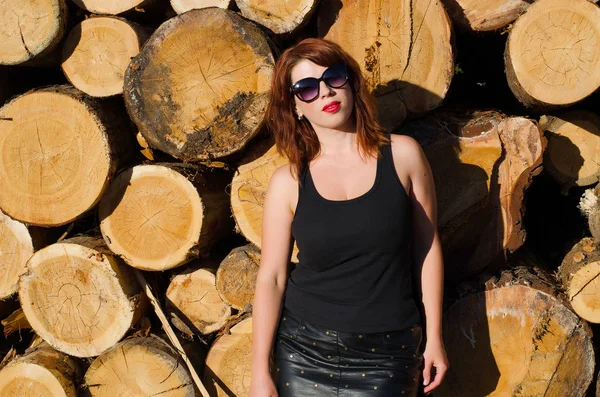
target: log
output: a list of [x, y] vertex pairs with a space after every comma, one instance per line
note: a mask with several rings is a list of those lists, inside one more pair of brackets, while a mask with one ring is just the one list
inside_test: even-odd
[[231, 0], [170, 0], [171, 5], [174, 10], [177, 14], [181, 14], [190, 10], [194, 9], [198, 9], [212, 7], [220, 7], [218, 8], [228, 9], [231, 2]]
[[166, 293], [166, 310], [174, 326], [188, 336], [197, 335], [206, 335], [219, 330], [225, 326], [231, 315], [231, 306], [222, 300], [218, 293], [215, 283], [215, 270], [210, 268], [199, 268], [187, 270], [174, 276], [171, 280]]
[[531, 183], [533, 177], [541, 172], [542, 157], [546, 143], [541, 130], [533, 120], [520, 117], [510, 117], [494, 111], [477, 111], [464, 113], [456, 111], [441, 111], [405, 125], [398, 132], [412, 136], [420, 142], [431, 166], [435, 183], [438, 207], [438, 228], [443, 248], [446, 265], [451, 270], [446, 273], [449, 280], [456, 281], [468, 276], [476, 274], [489, 267], [501, 268], [505, 265], [507, 255], [521, 246], [525, 239], [526, 233], [522, 220], [524, 209], [524, 192]]
[[598, 300], [598, 292], [600, 289], [600, 282], [598, 278], [600, 274], [600, 248], [592, 238], [586, 237], [576, 243], [570, 251], [566, 255], [557, 271], [557, 278], [562, 284], [564, 290], [574, 311], [582, 318], [593, 323], [600, 323], [600, 311], [597, 304]]
[[255, 26], [233, 12], [218, 8], [195, 9], [174, 17], [163, 23], [152, 35], [138, 56], [132, 60], [125, 74], [125, 103], [130, 116], [150, 146], [183, 160], [190, 161], [212, 159], [228, 155], [242, 149], [251, 138], [255, 136], [263, 122], [274, 64], [273, 56], [266, 36]]
[[216, 272], [216, 288], [221, 299], [229, 305], [239, 311], [249, 312], [254, 299], [256, 280], [259, 267], [261, 254], [259, 249], [251, 243], [244, 246], [234, 248], [221, 263]]
[[566, 2], [562, 0], [538, 0], [530, 6], [524, 14], [517, 19], [509, 33], [504, 53], [505, 69], [508, 84], [514, 95], [523, 105], [534, 110], [539, 110], [567, 106], [583, 99], [600, 87], [600, 58], [595, 55], [600, 44], [600, 36], [594, 33], [600, 29], [600, 8], [586, 0], [575, 0]]
[[131, 58], [137, 55], [150, 32], [138, 25], [121, 18], [103, 16], [105, 17], [94, 17], [86, 19], [72, 29], [64, 44], [62, 54], [62, 70], [69, 81], [78, 89], [94, 97], [104, 97], [122, 94], [125, 70], [129, 64]]
[[444, 4], [449, 14], [458, 27], [468, 31], [491, 31], [501, 29], [505, 27], [518, 18], [527, 8], [533, 2], [525, 0], [444, 0]]
[[[219, 397], [236, 396], [244, 396], [248, 395], [252, 371], [251, 360], [252, 338], [252, 318], [248, 317], [240, 322], [230, 329], [230, 333], [219, 337], [212, 345], [209, 351], [206, 361], [206, 366], [204, 374], [204, 382], [211, 396]], [[269, 367], [273, 368], [274, 364]]]
[[0, 268], [2, 271], [2, 278], [0, 278], [0, 300], [4, 300], [17, 292], [19, 276], [26, 271], [26, 261], [33, 255], [34, 249], [32, 237], [27, 228], [23, 223], [12, 219], [4, 214], [0, 210]]
[[230, 179], [230, 174], [218, 169], [208, 169], [204, 171], [196, 166], [173, 163], [159, 163], [152, 165], [139, 165], [125, 170], [116, 177], [102, 198], [99, 205], [100, 230], [107, 245], [112, 251], [120, 256], [130, 265], [139, 269], [155, 271], [170, 269], [182, 265], [199, 256], [207, 256], [213, 244], [229, 234], [233, 234], [234, 226], [229, 207], [229, 198], [226, 192], [226, 186]]
[[163, 397], [196, 397], [194, 385], [187, 369], [180, 362], [177, 352], [168, 344], [157, 336], [151, 335], [147, 337], [136, 337], [127, 339], [117, 344], [102, 354], [92, 362], [84, 377], [85, 385], [91, 397], [118, 396], [146, 396], [159, 395]]
[[78, 397], [77, 385], [82, 375], [79, 364], [72, 358], [51, 348], [46, 342], [36, 347], [27, 350], [24, 355], [13, 358], [0, 372], [0, 396], [37, 396], [60, 397]]
[[24, 64], [33, 65], [37, 62], [44, 62], [46, 58], [50, 57], [63, 38], [67, 25], [67, 9], [66, 0], [13, 0], [4, 4], [5, 10], [0, 15], [0, 41], [2, 45], [0, 49], [0, 65], [13, 65]]
[[31, 329], [31, 326], [27, 320], [23, 311], [20, 307], [8, 317], [0, 321], [3, 327], [3, 333], [5, 338], [16, 332], [19, 332], [24, 329]]
[[596, 243], [600, 243], [600, 184], [597, 184], [594, 188], [586, 189], [580, 200], [579, 207], [580, 209], [588, 219], [588, 227], [593, 238]]
[[81, 8], [92, 13], [99, 14], [104, 14], [115, 15], [136, 9], [142, 9], [150, 6], [157, 2], [157, 0], [73, 0], [74, 3]]
[[119, 117], [118, 111], [105, 102], [101, 103], [95, 101], [80, 91], [70, 86], [52, 86], [41, 89], [32, 90], [15, 98], [0, 108], [0, 170], [3, 175], [3, 187], [0, 191], [0, 209], [12, 218], [29, 224], [47, 227], [64, 225], [74, 220], [91, 209], [100, 199], [117, 168], [131, 161], [133, 135]]
[[[436, 396], [481, 396], [494, 395], [562, 397], [566, 396], [575, 397], [584, 395], [593, 378], [594, 358], [590, 327], [573, 312], [567, 300], [560, 291], [555, 280], [539, 268], [527, 264], [505, 270], [497, 277], [493, 277], [458, 300], [445, 312], [443, 322], [444, 342], [451, 365], [445, 379], [436, 391]], [[473, 377], [473, 362], [477, 365], [477, 376]]]
[[101, 239], [88, 237], [74, 237], [49, 246], [36, 252], [27, 263], [28, 271], [21, 277], [19, 287], [19, 298], [25, 315], [35, 332], [56, 349], [76, 357], [89, 357], [99, 355], [119, 341], [142, 314], [143, 296], [129, 269], [105, 247]]
[[566, 112], [556, 116], [548, 116], [544, 115], [540, 117], [539, 123], [548, 138], [548, 147], [544, 159], [544, 167], [562, 188], [562, 193], [566, 194], [572, 186], [586, 186], [596, 183], [600, 180], [600, 117], [593, 113], [583, 110], [576, 110]]
[[451, 23], [440, 0], [425, 1], [413, 0], [358, 1], [345, 2], [341, 8], [339, 0], [323, 0], [317, 14], [318, 35], [338, 43], [357, 60], [370, 88], [376, 97], [380, 120], [387, 129], [399, 126], [408, 115], [421, 114], [439, 106], [447, 93], [454, 71], [453, 49], [451, 42]]
[[[250, 147], [246, 152], [246, 156], [240, 162], [231, 184], [231, 207], [238, 230], [246, 239], [260, 248], [261, 246], [263, 205], [270, 178], [277, 168], [290, 162], [285, 158], [279, 155], [272, 141], [268, 140], [263, 140]], [[291, 260], [297, 264], [298, 246], [294, 243]]]
[[279, 0], [272, 0], [268, 1], [260, 0], [236, 0], [236, 4], [240, 10], [243, 16], [260, 24], [268, 28], [273, 32], [277, 34], [289, 34], [296, 30], [307, 22], [315, 10], [317, 4], [317, 0], [296, 0], [292, 1], [288, 0], [283, 1]]

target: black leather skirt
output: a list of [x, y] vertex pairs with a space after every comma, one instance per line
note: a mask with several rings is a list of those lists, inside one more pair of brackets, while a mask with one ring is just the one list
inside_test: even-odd
[[422, 325], [416, 324], [407, 328], [388, 332], [368, 333], [353, 333], [323, 328], [291, 315], [284, 307], [275, 337], [275, 361], [276, 365], [275, 380], [280, 397], [342, 396], [351, 397], [367, 396], [378, 397], [405, 396], [416, 397], [422, 382]]

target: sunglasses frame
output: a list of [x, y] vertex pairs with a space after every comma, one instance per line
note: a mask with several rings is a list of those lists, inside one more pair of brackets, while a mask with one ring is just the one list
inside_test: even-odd
[[[348, 82], [350, 80], [347, 65], [344, 63], [338, 63], [328, 67], [319, 78], [310, 77], [304, 78], [300, 80], [295, 83], [290, 85], [290, 90], [291, 94], [296, 96], [300, 101], [305, 102], [311, 102], [319, 96], [320, 92], [320, 82], [323, 81], [327, 86], [331, 88], [338, 89], [344, 87]], [[309, 99], [304, 99], [300, 98], [299, 93], [295, 92], [296, 86], [300, 83], [306, 80], [317, 80], [317, 93], [313, 98]], [[340, 85], [336, 87], [331, 85], [327, 83], [325, 75], [330, 69], [338, 67], [342, 67], [346, 74], [344, 82]]]

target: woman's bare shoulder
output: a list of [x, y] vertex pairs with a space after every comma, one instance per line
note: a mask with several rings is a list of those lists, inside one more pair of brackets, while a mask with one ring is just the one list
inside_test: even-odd
[[390, 134], [392, 143], [392, 151], [394, 159], [394, 163], [397, 165], [402, 165], [402, 168], [407, 169], [418, 169], [422, 167], [425, 160], [425, 157], [421, 145], [413, 137], [406, 135]]

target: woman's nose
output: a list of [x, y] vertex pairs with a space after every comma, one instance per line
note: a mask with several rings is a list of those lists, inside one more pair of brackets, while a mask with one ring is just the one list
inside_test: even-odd
[[332, 87], [327, 86], [324, 81], [321, 81], [320, 84], [320, 91], [319, 91], [322, 98], [329, 96], [335, 92]]

